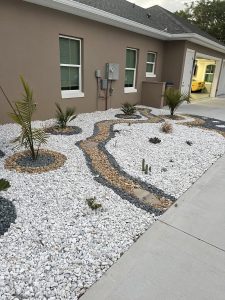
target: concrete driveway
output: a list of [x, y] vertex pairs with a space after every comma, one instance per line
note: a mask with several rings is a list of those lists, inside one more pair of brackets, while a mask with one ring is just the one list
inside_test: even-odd
[[218, 119], [225, 121], [225, 97], [223, 98], [210, 98], [205, 100], [201, 100], [193, 101], [189, 104], [183, 103], [180, 107], [177, 112], [179, 113], [183, 113], [199, 115]]
[[[225, 300], [225, 294], [225, 170], [225, 155], [213, 165], [181, 198], [177, 202], [177, 206], [172, 206], [130, 249], [117, 263], [112, 266], [109, 270], [81, 299], [86, 300], [183, 300]], [[225, 99], [215, 99], [181, 106], [180, 112], [207, 116], [225, 120]]]

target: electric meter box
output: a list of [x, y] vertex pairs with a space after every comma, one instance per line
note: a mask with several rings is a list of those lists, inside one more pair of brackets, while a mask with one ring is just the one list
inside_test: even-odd
[[108, 80], [119, 80], [119, 64], [111, 63], [107, 63], [106, 66], [106, 76]]

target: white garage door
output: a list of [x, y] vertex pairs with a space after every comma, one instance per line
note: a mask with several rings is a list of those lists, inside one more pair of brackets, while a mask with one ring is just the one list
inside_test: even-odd
[[223, 61], [221, 72], [217, 91], [217, 96], [224, 95], [225, 95], [225, 61]]

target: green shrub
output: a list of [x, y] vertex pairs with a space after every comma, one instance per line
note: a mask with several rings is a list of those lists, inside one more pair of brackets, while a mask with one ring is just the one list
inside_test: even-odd
[[4, 179], [0, 179], [0, 191], [4, 191], [8, 189], [10, 187], [10, 183], [6, 180]]
[[136, 111], [136, 107], [133, 105], [127, 102], [123, 104], [121, 109], [124, 114], [127, 115], [133, 115]]
[[76, 109], [74, 108], [66, 108], [65, 113], [62, 109], [58, 103], [55, 103], [57, 110], [56, 108], [56, 113], [57, 125], [62, 129], [67, 127], [67, 123], [70, 122], [76, 118], [76, 115], [74, 115]]
[[188, 95], [185, 95], [180, 92], [180, 91], [173, 88], [168, 88], [167, 90], [166, 88], [165, 95], [166, 104], [169, 107], [171, 116], [173, 116], [175, 111], [176, 111], [179, 106], [185, 101], [190, 102], [189, 97]]
[[93, 210], [97, 210], [97, 209], [102, 207], [102, 206], [101, 204], [96, 202], [96, 197], [92, 198], [86, 199], [86, 201], [89, 207]]
[[13, 111], [9, 115], [14, 122], [21, 126], [21, 132], [19, 136], [13, 141], [23, 146], [30, 151], [31, 156], [33, 160], [37, 159], [39, 150], [41, 144], [45, 144], [47, 141], [47, 135], [44, 130], [40, 129], [32, 129], [31, 123], [33, 114], [36, 110], [36, 104], [33, 100], [33, 93], [26, 81], [25, 81], [21, 75], [20, 79], [24, 90], [24, 94], [22, 100], [18, 101], [13, 105], [5, 93], [2, 87], [0, 87], [6, 99], [12, 110]]

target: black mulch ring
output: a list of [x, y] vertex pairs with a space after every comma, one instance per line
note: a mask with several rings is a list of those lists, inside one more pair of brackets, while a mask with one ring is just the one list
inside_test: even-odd
[[39, 167], [43, 167], [48, 166], [54, 163], [55, 162], [55, 158], [52, 155], [48, 154], [39, 154], [38, 158], [35, 160], [34, 161], [30, 155], [29, 155], [19, 158], [16, 162], [19, 166], [26, 167], [32, 167], [36, 168]]
[[[205, 123], [200, 125], [196, 125], [194, 126], [204, 127], [210, 129], [218, 130], [224, 132], [225, 132], [225, 121], [220, 120], [212, 118], [202, 116], [194, 115], [188, 115], [194, 118], [198, 118], [204, 121]], [[217, 126], [218, 125], [220, 126]], [[221, 126], [223, 127], [220, 127]]]
[[10, 227], [11, 223], [15, 223], [16, 217], [17, 217], [16, 213], [16, 209], [13, 203], [10, 201], [4, 198], [0, 197], [0, 236], [7, 232]]
[[76, 126], [68, 126], [64, 129], [62, 129], [58, 127], [50, 127], [45, 129], [46, 132], [54, 135], [72, 135], [79, 134], [83, 131], [82, 130], [80, 127]]
[[115, 117], [122, 119], [141, 119], [142, 117], [143, 116], [133, 114], [133, 115], [118, 114], [116, 114]]
[[0, 150], [0, 158], [4, 157], [5, 155], [5, 153], [4, 152]]

